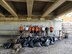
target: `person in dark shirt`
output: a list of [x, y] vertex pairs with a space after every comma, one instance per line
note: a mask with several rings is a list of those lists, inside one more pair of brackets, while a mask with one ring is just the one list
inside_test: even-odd
[[47, 26], [45, 29], [46, 35], [48, 35], [48, 32], [49, 28]]

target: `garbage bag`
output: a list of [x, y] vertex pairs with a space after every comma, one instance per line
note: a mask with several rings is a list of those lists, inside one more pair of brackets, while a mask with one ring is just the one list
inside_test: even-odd
[[50, 40], [48, 38], [43, 45], [45, 46], [49, 46], [50, 44]]
[[34, 47], [34, 44], [32, 39], [29, 43], [29, 47]]
[[51, 37], [50, 39], [50, 43], [52, 46], [55, 42], [55, 37]]
[[41, 47], [41, 42], [37, 42], [33, 45], [36, 47]]
[[26, 41], [21, 44], [23, 48], [24, 47], [28, 47], [29, 45], [27, 41]]
[[50, 41], [51, 41], [49, 37], [43, 37], [41, 38], [42, 44], [42, 46], [46, 46], [50, 45]]
[[6, 50], [7, 49], [11, 48], [11, 46], [12, 44], [8, 42], [6, 43], [4, 43], [3, 46]]

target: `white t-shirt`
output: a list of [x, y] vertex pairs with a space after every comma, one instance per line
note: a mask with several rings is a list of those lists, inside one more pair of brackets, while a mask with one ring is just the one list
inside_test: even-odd
[[52, 37], [54, 36], [54, 32], [49, 32], [49, 34], [48, 35]]
[[29, 28], [30, 27], [26, 27], [25, 30], [28, 30]]
[[45, 27], [42, 27], [42, 30], [45, 31]]

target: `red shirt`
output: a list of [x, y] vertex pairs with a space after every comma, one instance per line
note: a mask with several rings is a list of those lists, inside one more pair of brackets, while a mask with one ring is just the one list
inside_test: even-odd
[[37, 32], [39, 31], [39, 27], [37, 25], [35, 29], [36, 29], [36, 33]]
[[30, 33], [32, 30], [32, 26], [30, 26], [29, 29]]
[[19, 30], [24, 30], [24, 28], [25, 27], [21, 26], [20, 25]]
[[32, 28], [32, 31], [36, 30], [35, 29], [34, 25]]

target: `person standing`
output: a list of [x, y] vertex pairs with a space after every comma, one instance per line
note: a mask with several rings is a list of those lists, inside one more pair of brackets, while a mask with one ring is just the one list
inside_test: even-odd
[[46, 36], [48, 36], [48, 32], [49, 28], [47, 27], [45, 28]]
[[23, 28], [22, 23], [19, 28], [19, 32], [22, 33], [24, 30], [24, 26]]

